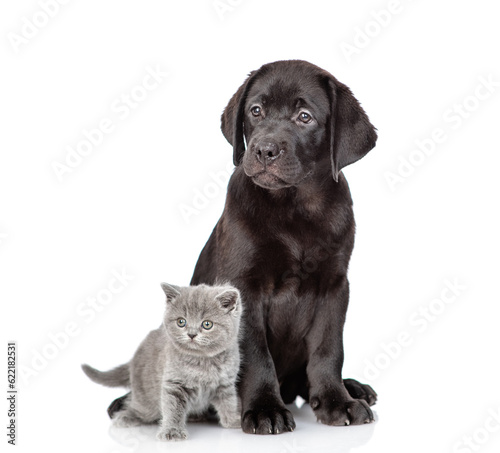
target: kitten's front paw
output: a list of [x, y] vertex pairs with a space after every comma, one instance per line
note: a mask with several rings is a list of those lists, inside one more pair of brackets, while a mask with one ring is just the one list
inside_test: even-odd
[[166, 428], [160, 430], [157, 434], [157, 439], [163, 441], [179, 441], [187, 439], [187, 431], [183, 429], [179, 428]]
[[224, 428], [235, 429], [240, 429], [241, 427], [241, 417], [240, 415], [236, 415], [236, 416], [230, 419], [226, 420], [221, 420], [221, 424]]

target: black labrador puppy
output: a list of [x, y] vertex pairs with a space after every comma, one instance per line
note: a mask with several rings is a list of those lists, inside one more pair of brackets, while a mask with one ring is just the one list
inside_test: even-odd
[[[229, 182], [224, 212], [200, 255], [191, 284], [213, 284], [218, 281], [229, 281], [240, 290], [244, 304], [242, 352], [244, 356], [239, 385], [242, 407], [242, 428], [246, 433], [275, 434], [295, 429], [295, 421], [284, 405], [294, 401], [298, 394], [309, 402], [320, 422], [331, 425], [362, 424], [374, 420], [369, 406], [376, 402], [376, 394], [371, 387], [350, 379], [342, 380], [343, 350], [343, 330], [349, 295], [347, 270], [354, 242], [355, 226], [349, 189], [341, 169], [361, 158], [374, 147], [377, 135], [367, 116], [349, 89], [327, 72], [307, 62], [292, 60], [268, 64], [251, 73], [231, 99], [222, 116], [222, 132], [233, 148], [235, 170]], [[122, 407], [125, 396], [114, 401], [108, 410], [110, 416]]]
[[229, 182], [224, 212], [200, 255], [191, 284], [213, 284], [217, 281], [229, 281], [241, 291], [244, 308], [244, 339], [242, 343], [243, 361], [239, 389], [242, 402], [242, 429], [248, 433], [268, 434], [294, 430], [295, 425], [292, 414], [284, 407], [299, 395], [309, 402], [320, 422], [331, 425], [363, 424], [374, 420], [370, 406], [376, 402], [376, 394], [370, 387], [353, 380], [342, 380], [343, 350], [343, 330], [349, 295], [347, 269], [353, 247], [355, 228], [350, 191], [341, 169], [361, 158], [374, 147], [377, 137], [375, 129], [348, 87], [320, 68], [304, 61], [291, 60], [267, 64], [251, 74], [233, 96], [222, 115], [222, 132], [233, 148], [233, 157], [236, 168]]

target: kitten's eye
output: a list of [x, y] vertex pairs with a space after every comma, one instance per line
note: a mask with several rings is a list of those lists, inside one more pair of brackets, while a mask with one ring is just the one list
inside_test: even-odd
[[312, 116], [308, 113], [304, 111], [303, 111], [299, 113], [299, 117], [298, 117], [300, 121], [306, 124], [310, 123], [312, 120]]
[[254, 117], [256, 117], [260, 116], [262, 111], [260, 106], [255, 106], [251, 108], [251, 112]]
[[185, 327], [186, 325], [186, 320], [183, 318], [178, 318], [177, 321], [177, 325], [180, 327]]
[[206, 320], [202, 322], [202, 327], [206, 330], [210, 330], [213, 326], [213, 322], [208, 320]]

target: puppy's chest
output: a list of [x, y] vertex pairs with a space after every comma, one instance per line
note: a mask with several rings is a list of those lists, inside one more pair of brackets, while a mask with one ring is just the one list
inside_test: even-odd
[[289, 350], [300, 344], [309, 330], [313, 321], [315, 312], [315, 306], [319, 299], [328, 293], [330, 287], [334, 284], [335, 276], [341, 265], [338, 259], [339, 247], [330, 237], [309, 237], [304, 238], [287, 236], [277, 243], [279, 250], [270, 257], [269, 264], [269, 271], [262, 276], [263, 287], [261, 289], [264, 296], [262, 300], [267, 317], [268, 333], [270, 343], [283, 344], [283, 341], [290, 346]]
[[272, 285], [274, 292], [279, 291], [285, 286], [290, 291], [299, 292], [302, 287], [310, 287], [312, 282], [329, 275], [334, 268], [340, 254], [339, 245], [331, 235], [309, 235], [306, 231], [292, 234], [286, 231], [282, 231], [275, 236], [261, 243], [259, 253], [262, 258], [259, 266], [255, 266], [253, 270], [254, 274], [260, 274], [261, 280], [267, 286]]
[[[311, 277], [307, 279], [308, 284], [298, 277], [292, 277], [287, 284], [277, 289], [263, 301], [265, 310], [267, 314], [267, 324], [269, 329], [268, 333], [279, 343], [283, 340], [290, 341], [300, 341], [308, 331], [314, 318], [315, 309], [315, 305], [318, 299], [318, 285], [315, 278]], [[309, 283], [310, 288], [305, 289]]]

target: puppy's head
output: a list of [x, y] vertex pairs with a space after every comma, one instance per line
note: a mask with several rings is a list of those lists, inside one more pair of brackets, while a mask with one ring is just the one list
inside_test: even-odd
[[328, 168], [336, 181], [342, 168], [358, 160], [374, 147], [377, 138], [375, 130], [364, 111], [347, 87], [335, 79], [332, 75], [318, 67], [303, 61], [292, 60], [270, 63], [251, 73], [245, 82], [232, 97], [222, 116], [222, 130], [226, 138], [233, 147], [233, 159], [236, 166], [242, 164], [245, 172], [257, 185], [269, 189], [275, 189], [296, 186], [311, 176]]

